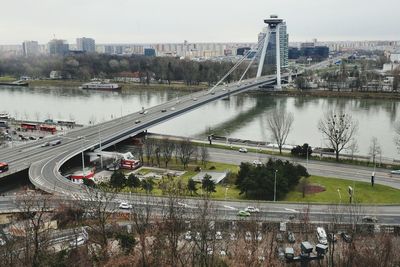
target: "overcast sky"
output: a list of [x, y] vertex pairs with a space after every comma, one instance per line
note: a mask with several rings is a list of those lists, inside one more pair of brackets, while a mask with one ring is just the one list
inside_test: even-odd
[[0, 31], [0, 44], [18, 44], [25, 40], [36, 40], [40, 43], [46, 43], [54, 37], [74, 43], [77, 37], [92, 37], [99, 43], [134, 43], [179, 42], [186, 40], [190, 42], [255, 42], [258, 32], [263, 28], [263, 19], [271, 14], [277, 14], [286, 20], [290, 41], [308, 41], [314, 38], [325, 41], [332, 40], [400, 40], [400, 0], [381, 0], [377, 1], [355, 0], [196, 0], [47, 0], [1, 0]]

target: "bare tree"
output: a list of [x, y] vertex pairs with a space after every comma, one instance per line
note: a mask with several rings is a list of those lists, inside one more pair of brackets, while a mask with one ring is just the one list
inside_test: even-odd
[[187, 139], [178, 143], [178, 154], [182, 164], [183, 164], [184, 168], [185, 170], [191, 158], [191, 157], [197, 150], [197, 146], [195, 146], [191, 143], [189, 139]]
[[40, 266], [49, 252], [51, 223], [48, 214], [50, 209], [51, 197], [52, 196], [35, 194], [31, 194], [18, 196], [16, 200], [16, 205], [21, 212], [20, 214], [24, 236], [24, 249], [23, 266]]
[[354, 139], [352, 139], [349, 144], [348, 149], [350, 150], [351, 156], [351, 160], [355, 159], [354, 158], [354, 154], [360, 151], [359, 150], [359, 149], [357, 141]]
[[203, 144], [200, 149], [200, 154], [202, 165], [205, 166], [207, 161], [208, 161], [209, 157], [209, 155], [208, 148]]
[[167, 138], [166, 138], [162, 140], [161, 149], [162, 158], [163, 158], [165, 165], [166, 169], [168, 167], [168, 163], [169, 163], [172, 157], [173, 152], [175, 148], [175, 144], [170, 140]]
[[377, 137], [372, 137], [371, 142], [371, 144], [369, 148], [369, 154], [372, 159], [372, 162], [375, 167], [376, 161], [376, 157], [380, 155], [381, 155], [382, 151], [381, 147], [378, 141]]
[[155, 140], [154, 148], [154, 152], [157, 163], [157, 166], [160, 167], [161, 163], [160, 165], [161, 159], [161, 148], [162, 144], [161, 141], [157, 140]]
[[288, 135], [291, 129], [294, 119], [293, 114], [290, 112], [286, 112], [283, 110], [274, 110], [267, 119], [268, 127], [270, 131], [272, 134], [273, 139], [277, 142], [279, 149], [280, 155], [282, 152], [282, 147], [285, 143]]
[[109, 255], [108, 239], [110, 228], [111, 220], [113, 216], [113, 212], [117, 209], [115, 203], [116, 193], [107, 191], [107, 192], [101, 188], [91, 189], [93, 188], [86, 187], [85, 199], [80, 202], [80, 203], [91, 221], [88, 225], [91, 238], [90, 237], [90, 241], [97, 245], [101, 247], [101, 252], [99, 256], [95, 255], [95, 257], [99, 257], [98, 260], [104, 260], [108, 259]]
[[329, 145], [335, 152], [336, 156], [336, 161], [339, 161], [339, 154], [348, 144], [356, 134], [358, 129], [358, 122], [352, 119], [351, 115], [345, 114], [341, 112], [337, 114], [334, 112], [328, 112], [319, 120], [318, 127], [319, 131], [328, 139]]
[[147, 160], [147, 164], [153, 163], [154, 148], [155, 144], [154, 143], [154, 139], [146, 138], [144, 141], [144, 148]]

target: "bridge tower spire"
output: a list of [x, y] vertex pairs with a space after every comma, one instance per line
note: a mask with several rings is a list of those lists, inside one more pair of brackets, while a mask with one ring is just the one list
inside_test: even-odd
[[275, 33], [276, 41], [276, 67], [277, 83], [276, 88], [277, 90], [281, 90], [281, 69], [280, 42], [280, 26], [283, 22], [283, 19], [279, 19], [277, 15], [271, 15], [270, 18], [264, 20], [264, 21], [267, 25], [266, 31], [266, 35], [264, 40], [264, 44], [262, 48], [262, 51], [258, 68], [257, 75], [256, 77], [258, 78], [261, 76], [266, 54], [267, 49], [270, 37], [271, 37], [272, 33]]

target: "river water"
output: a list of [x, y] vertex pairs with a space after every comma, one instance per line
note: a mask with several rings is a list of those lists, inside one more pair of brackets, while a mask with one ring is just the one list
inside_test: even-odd
[[[325, 111], [340, 109], [354, 117], [359, 123], [359, 130], [356, 137], [358, 142], [359, 150], [358, 154], [368, 154], [372, 136], [377, 137], [382, 149], [383, 156], [390, 158], [400, 158], [394, 143], [396, 122], [400, 121], [399, 102], [395, 100], [381, 99], [377, 100], [371, 99], [320, 98], [308, 97], [292, 97], [272, 96], [261, 93], [245, 93], [226, 100], [217, 101], [159, 125], [149, 130], [157, 133], [195, 137], [204, 137], [210, 131], [216, 134], [236, 138], [264, 141], [272, 141], [271, 136], [267, 129], [266, 119], [269, 113], [278, 107], [294, 113], [294, 121], [293, 128], [287, 139], [287, 144], [301, 144], [307, 142], [314, 147], [323, 146], [325, 141], [317, 128], [318, 121]], [[48, 118], [61, 119], [71, 119], [82, 124], [96, 123], [140, 110], [142, 106], [149, 107], [186, 94], [186, 93], [167, 90], [137, 90], [126, 93], [95, 91], [86, 91], [78, 89], [47, 88], [39, 89], [0, 86], [0, 112], [5, 111], [18, 119], [37, 120], [43, 120]]]

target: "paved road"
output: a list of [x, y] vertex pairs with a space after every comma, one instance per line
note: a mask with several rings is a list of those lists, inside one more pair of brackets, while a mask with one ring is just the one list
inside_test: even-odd
[[[400, 225], [400, 206], [380, 205], [357, 206], [337, 205], [302, 204], [288, 203], [277, 203], [261, 201], [233, 201], [229, 200], [223, 201], [212, 200], [209, 205], [210, 211], [210, 216], [218, 220], [245, 220], [270, 221], [276, 221], [289, 220], [292, 214], [296, 220], [300, 220], [306, 213], [307, 208], [309, 217], [312, 222], [330, 222], [333, 218], [342, 223], [351, 223], [355, 221], [356, 216], [359, 223], [362, 217], [366, 215], [376, 216], [381, 224]], [[108, 198], [109, 206], [109, 211], [128, 212], [125, 210], [118, 210], [118, 204], [122, 201], [132, 203], [134, 212], [149, 206], [152, 213], [156, 215], [165, 213], [169, 206], [168, 198], [162, 197], [130, 195], [128, 194], [117, 194], [114, 199]], [[176, 201], [176, 206], [181, 206], [184, 210], [184, 214], [188, 219], [196, 217], [204, 202], [200, 199], [188, 198], [183, 198]], [[86, 194], [77, 194], [75, 196], [76, 200], [56, 196], [51, 199], [50, 207], [55, 208], [61, 203], [73, 201], [77, 201], [81, 204], [88, 204], [95, 199]], [[0, 197], [0, 213], [15, 212], [19, 211], [15, 201], [16, 196], [9, 196], [7, 197]], [[248, 218], [242, 218], [237, 216], [238, 211], [244, 209], [250, 205], [254, 206], [260, 209], [260, 213], [253, 214]]]
[[[237, 151], [225, 150], [223, 149], [209, 148], [210, 156], [210, 161], [234, 164], [239, 164], [242, 162], [251, 162], [256, 159], [266, 162], [270, 157], [279, 158], [283, 160], [295, 161], [307, 167], [310, 174], [319, 176], [339, 178], [356, 181], [370, 182], [371, 175], [374, 170], [373, 168], [351, 165], [320, 161], [309, 160], [307, 165], [306, 160], [295, 158], [288, 158], [257, 153], [241, 153]], [[377, 168], [375, 171], [375, 183], [390, 186], [394, 188], [400, 189], [400, 176], [391, 175], [389, 170]]]

